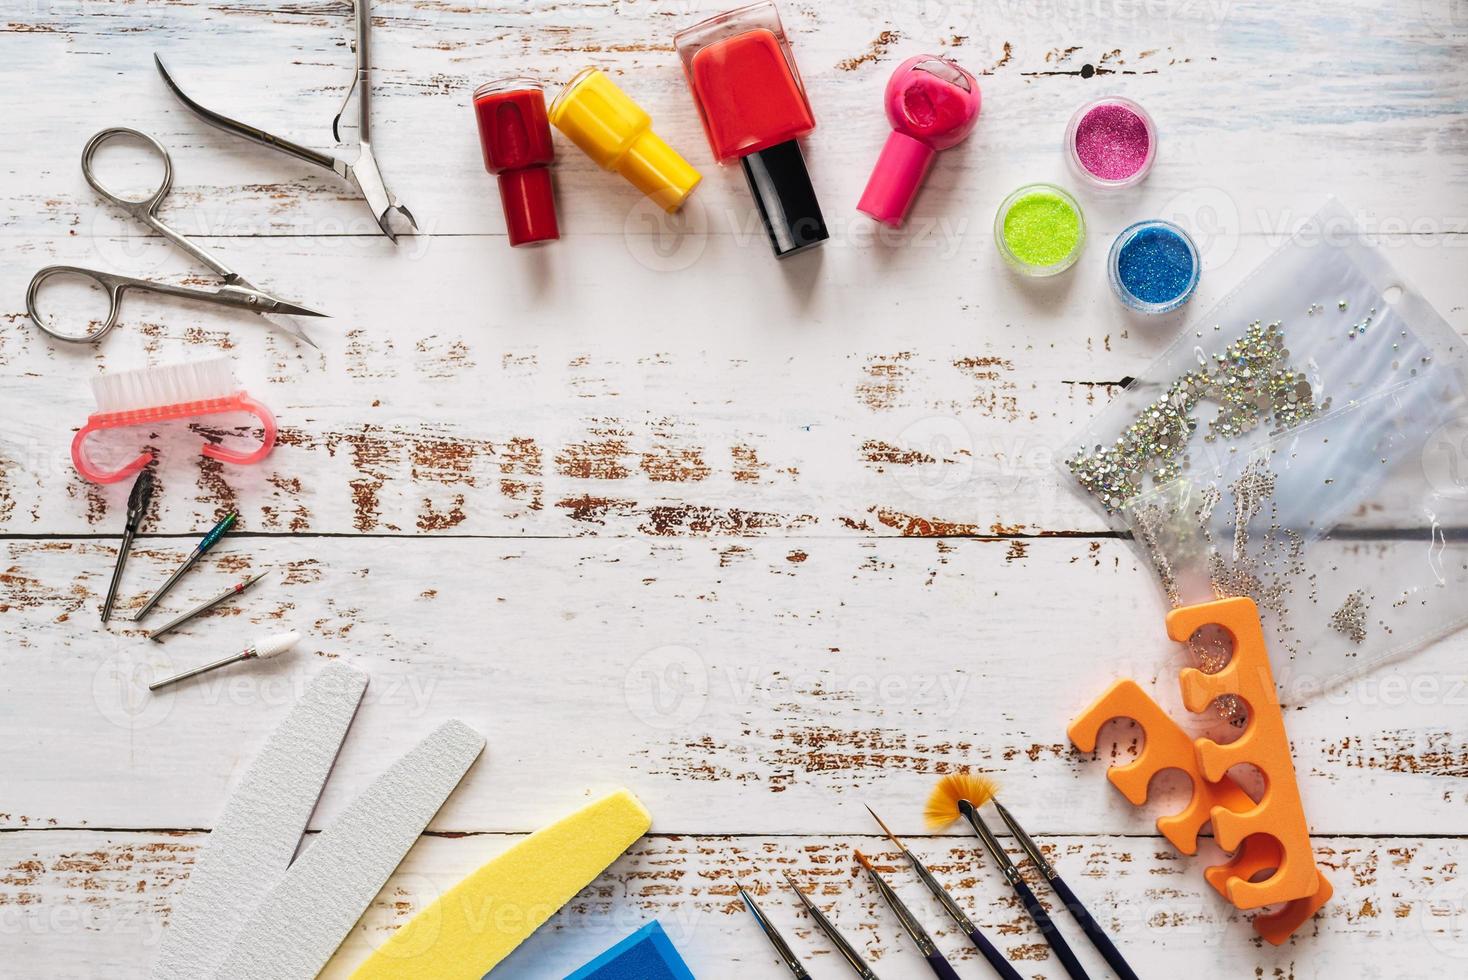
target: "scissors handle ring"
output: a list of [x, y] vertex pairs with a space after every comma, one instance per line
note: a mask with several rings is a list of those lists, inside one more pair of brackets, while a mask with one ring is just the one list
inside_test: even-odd
[[[173, 170], [170, 155], [164, 146], [152, 136], [129, 127], [111, 127], [94, 134], [84, 147], [81, 164], [84, 178], [94, 191], [113, 203], [128, 209], [151, 215], [171, 189]], [[94, 155], [103, 144], [118, 137], [130, 137], [141, 141], [152, 148], [162, 159], [164, 167], [163, 179], [157, 188], [145, 199], [137, 201], [121, 197], [103, 187], [94, 174], [92, 165]]]
[[[121, 294], [123, 285], [117, 278], [94, 270], [73, 266], [56, 265], [42, 268], [33, 277], [26, 292], [26, 311], [33, 323], [46, 334], [57, 340], [73, 343], [96, 343], [112, 330], [118, 320]], [[61, 332], [43, 318], [36, 303], [38, 293], [44, 281], [58, 275], [73, 275], [89, 279], [101, 286], [108, 295], [109, 309], [107, 317], [99, 329], [91, 333], [71, 334]]]

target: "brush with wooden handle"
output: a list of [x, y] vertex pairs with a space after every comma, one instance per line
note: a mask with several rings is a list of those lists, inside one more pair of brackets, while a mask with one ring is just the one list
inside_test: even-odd
[[1000, 869], [1012, 889], [1072, 980], [1090, 980], [1088, 975], [1060, 932], [982, 818], [976, 809], [992, 798], [996, 787], [991, 780], [965, 772], [944, 776], [929, 799], [925, 813], [929, 826], [936, 829], [949, 825], [961, 816], [966, 819]]

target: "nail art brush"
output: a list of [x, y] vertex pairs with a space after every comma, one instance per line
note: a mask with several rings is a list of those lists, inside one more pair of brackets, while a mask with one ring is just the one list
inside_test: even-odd
[[1073, 917], [1086, 933], [1093, 946], [1105, 959], [1122, 980], [1138, 980], [1137, 976], [1107, 935], [1045, 857], [1043, 853], [998, 799], [994, 797], [992, 804], [1032, 862], [1068, 909]]
[[293, 631], [285, 633], [277, 634], [252, 644], [239, 653], [227, 657], [155, 682], [149, 685], [149, 691], [156, 691], [162, 688], [210, 671], [235, 663], [253, 659], [268, 659], [277, 656], [293, 647], [300, 639], [300, 632]]
[[213, 547], [224, 534], [236, 521], [238, 517], [237, 512], [231, 511], [208, 532], [185, 560], [163, 585], [148, 600], [134, 618], [135, 622], [144, 618], [158, 602], [194, 564], [198, 562], [209, 549]]
[[150, 640], [156, 640], [187, 622], [231, 598], [241, 594], [250, 588], [268, 573], [268, 571], [256, 574], [230, 587], [211, 599], [183, 613], [171, 621], [147, 634]]
[[936, 880], [929, 870], [903, 842], [899, 840], [875, 812], [867, 805], [868, 811], [894, 845], [898, 847], [909, 862], [918, 876], [940, 903], [962, 932], [968, 936], [996, 973], [1005, 980], [1022, 980], [1021, 975], [970, 919], [943, 885]]
[[857, 861], [865, 868], [878, 890], [896, 915], [899, 921], [928, 963], [934, 974], [942, 980], [959, 980], [958, 974], [938, 949], [932, 939], [913, 914], [860, 851], [854, 851]]
[[130, 552], [134, 538], [147, 511], [155, 488], [155, 481], [152, 470], [146, 468], [141, 470], [129, 494], [125, 529], [118, 550], [115, 566], [101, 613], [101, 621], [106, 622], [111, 616], [122, 573]]
[[784, 964], [798, 980], [811, 980], [810, 976], [778, 930], [769, 921], [751, 897], [742, 886], [737, 886], [739, 894]]
[[965, 772], [945, 775], [929, 799], [925, 813], [928, 824], [935, 829], [949, 824], [961, 816], [966, 819], [1000, 869], [1012, 889], [1072, 980], [1090, 980], [1088, 975], [1064, 938], [976, 809], [992, 798], [996, 787], [992, 780]]
[[826, 915], [808, 897], [789, 873], [784, 871], [784, 877], [812, 918], [857, 975], [865, 980], [878, 980], [877, 974], [867, 965], [856, 949], [839, 931]]

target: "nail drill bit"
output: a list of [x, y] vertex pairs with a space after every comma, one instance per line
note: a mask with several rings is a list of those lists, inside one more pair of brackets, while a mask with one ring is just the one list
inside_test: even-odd
[[267, 659], [272, 658], [292, 648], [300, 639], [300, 633], [294, 631], [275, 635], [254, 643], [241, 652], [219, 660], [149, 684], [149, 691], [156, 691], [162, 688], [216, 669], [235, 663], [253, 659]]
[[187, 611], [160, 627], [148, 633], [148, 638], [155, 641], [187, 622], [231, 598], [242, 594], [267, 575], [269, 571], [258, 573], [232, 586], [205, 602]]
[[129, 494], [125, 529], [120, 543], [115, 566], [101, 613], [101, 620], [105, 623], [111, 616], [122, 573], [130, 552], [134, 538], [147, 511], [155, 488], [155, 479], [151, 469], [146, 468], [141, 470]]
[[778, 930], [768, 920], [750, 895], [741, 886], [737, 886], [739, 894], [782, 961], [797, 980], [811, 980], [810, 976]]
[[148, 600], [134, 618], [135, 622], [144, 618], [161, 599], [193, 565], [197, 563], [209, 549], [213, 547], [238, 519], [237, 512], [232, 511], [218, 522], [203, 538], [188, 557], [170, 577]]

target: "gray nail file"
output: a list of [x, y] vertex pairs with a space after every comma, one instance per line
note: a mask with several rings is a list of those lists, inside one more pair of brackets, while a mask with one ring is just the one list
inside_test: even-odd
[[270, 737], [232, 793], [194, 864], [186, 886], [174, 905], [152, 973], [155, 980], [195, 980], [212, 976], [224, 959], [239, 928], [243, 911], [252, 908], [279, 882], [291, 862], [367, 686], [368, 675], [340, 662], [331, 662], [315, 676], [296, 705]]
[[445, 723], [397, 761], [347, 806], [346, 810], [309, 845], [280, 882], [250, 914], [235, 936], [227, 957], [215, 975], [226, 980], [309, 980], [319, 973], [484, 747], [484, 738], [457, 720]]

